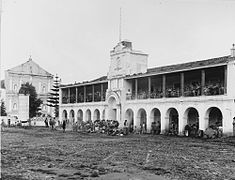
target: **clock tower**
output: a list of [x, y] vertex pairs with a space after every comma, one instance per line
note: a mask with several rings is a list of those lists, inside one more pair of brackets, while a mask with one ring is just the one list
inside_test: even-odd
[[107, 110], [107, 115], [108, 119], [112, 119], [117, 120], [122, 124], [123, 114], [121, 113], [121, 109], [123, 109], [125, 103], [124, 103], [126, 98], [125, 94], [130, 88], [128, 84], [124, 79], [125, 76], [130, 75], [142, 73], [146, 73], [147, 71], [147, 61], [148, 55], [141, 52], [142, 51], [137, 51], [132, 49], [132, 44], [130, 41], [124, 40], [125, 41], [120, 41], [113, 49], [110, 53], [111, 60], [108, 75], [108, 88], [106, 94], [106, 100], [108, 105]]
[[110, 53], [111, 59], [110, 67], [109, 68], [108, 79], [119, 78], [127, 75], [131, 75], [141, 73], [145, 73], [147, 70], [147, 61], [148, 55], [139, 51], [133, 50], [132, 48], [132, 44], [130, 41], [124, 40], [125, 41], [120, 41], [113, 49]]

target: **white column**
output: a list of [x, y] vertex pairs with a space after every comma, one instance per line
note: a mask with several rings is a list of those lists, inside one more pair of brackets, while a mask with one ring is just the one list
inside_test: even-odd
[[227, 84], [227, 95], [230, 97], [234, 98], [235, 96], [235, 88], [234, 84], [235, 74], [235, 67], [234, 63], [235, 61], [230, 61], [227, 66], [227, 82], [226, 80]]
[[181, 111], [179, 112], [178, 113], [178, 127], [179, 135], [183, 135], [184, 128], [186, 124], [187, 118], [186, 119], [183, 115], [183, 112]]
[[77, 110], [73, 109], [74, 111], [74, 123], [77, 122]]
[[91, 114], [91, 121], [94, 122], [94, 110], [90, 108]]
[[233, 117], [232, 106], [235, 106], [231, 104], [232, 105], [228, 107], [223, 110], [221, 109], [223, 117], [222, 123], [223, 129], [223, 134], [227, 136], [233, 136], [231, 135], [235, 136], [235, 134], [233, 134]]
[[108, 113], [109, 110], [107, 105], [105, 108], [105, 120], [107, 120], [109, 116], [109, 111]]
[[120, 107], [118, 107], [116, 111], [116, 120], [121, 124], [122, 123], [121, 120], [120, 116], [121, 118], [120, 113]]
[[161, 111], [161, 134], [165, 134], [169, 129], [169, 116], [166, 116], [166, 110], [165, 109]]
[[83, 112], [83, 122], [86, 122], [86, 109], [84, 109]]
[[206, 111], [208, 110], [202, 107], [201, 109], [198, 109], [199, 115], [199, 130], [201, 130], [206, 131], [204, 130], [208, 127], [209, 121], [209, 117], [206, 117]]
[[134, 123], [134, 129], [135, 127], [139, 128], [140, 126], [140, 125], [137, 115], [138, 112], [136, 111], [134, 111], [134, 120], [133, 125]]
[[59, 107], [59, 121], [62, 122], [64, 120], [62, 118], [63, 110], [60, 105]]
[[147, 124], [146, 123], [147, 129], [147, 133], [150, 133], [151, 129], [151, 125], [152, 121], [150, 115], [151, 117], [151, 113], [149, 109], [146, 109], [146, 116], [147, 120], [146, 118]]

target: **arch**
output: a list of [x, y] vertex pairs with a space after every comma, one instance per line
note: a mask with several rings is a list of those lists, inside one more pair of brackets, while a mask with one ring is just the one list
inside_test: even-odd
[[94, 114], [93, 120], [95, 121], [96, 120], [100, 120], [100, 111], [97, 109], [95, 109]]
[[155, 108], [154, 107], [151, 111], [150, 116], [150, 121], [151, 121], [153, 126], [156, 126], [156, 130], [157, 132], [155, 133], [160, 134], [161, 130], [161, 113], [159, 109]]
[[112, 102], [112, 99], [115, 99], [116, 103], [116, 104], [120, 104], [120, 99], [119, 95], [115, 92], [110, 92], [107, 96], [107, 101], [109, 105], [110, 103], [110, 99]]
[[80, 108], [77, 113], [77, 121], [81, 122], [82, 120], [83, 122], [83, 112]]
[[108, 99], [108, 106], [113, 107], [117, 105], [117, 98], [116, 100], [115, 96], [110, 96]]
[[199, 126], [199, 114], [196, 108], [190, 107], [187, 109], [186, 110], [184, 114], [184, 118], [186, 119], [186, 124], [190, 125], [191, 126], [195, 124], [195, 125]]
[[75, 114], [73, 108], [71, 111], [70, 109], [69, 117], [69, 121], [72, 123], [76, 122], [75, 121]]
[[126, 119], [129, 127], [130, 128], [132, 128], [133, 130], [134, 122], [134, 111], [131, 109], [127, 109], [125, 113], [125, 121]]
[[13, 106], [13, 110], [17, 110], [17, 103], [14, 103]]
[[166, 119], [168, 122], [169, 126], [167, 127], [169, 134], [173, 134], [175, 135], [179, 133], [179, 116], [178, 111], [174, 108], [169, 108], [167, 111], [166, 115]]
[[198, 135], [199, 127], [199, 114], [196, 108], [190, 107], [185, 111], [184, 115], [183, 120], [184, 118], [184, 134], [187, 136], [194, 136], [194, 137]]
[[102, 120], [105, 120], [105, 108], [102, 112]]
[[91, 111], [92, 110], [88, 109], [86, 111], [85, 117], [85, 121], [91, 121]]
[[67, 120], [67, 111], [65, 110], [63, 110], [62, 115], [62, 120]]
[[222, 112], [219, 108], [215, 107], [209, 107], [211, 108], [207, 109], [205, 119], [208, 120], [208, 123], [206, 128], [211, 126], [215, 126], [218, 127], [223, 125], [222, 120], [223, 122], [223, 117]]
[[108, 101], [108, 119], [111, 120], [117, 120], [117, 112], [120, 107], [118, 106], [117, 99], [116, 100], [115, 96], [110, 96], [107, 101]]
[[137, 115], [137, 126], [140, 126], [141, 129], [146, 132], [147, 128], [147, 114], [145, 110], [145, 109], [142, 108], [138, 110]]
[[159, 121], [160, 123], [161, 119], [161, 114], [159, 109], [155, 108], [151, 110], [150, 117], [151, 122], [155, 122]]

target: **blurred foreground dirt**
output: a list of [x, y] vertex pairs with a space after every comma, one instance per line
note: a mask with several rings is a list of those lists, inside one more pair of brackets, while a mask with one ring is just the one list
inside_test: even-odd
[[75, 132], [68, 132], [64, 133], [59, 130], [54, 131], [44, 128], [30, 128], [26, 129], [20, 128], [5, 128], [1, 135], [1, 171], [2, 179], [49, 179], [70, 179], [119, 180], [140, 180], [144, 179], [152, 180], [175, 179], [184, 180], [203, 179], [208, 180], [217, 179], [230, 180], [235, 179], [235, 137], [225, 138], [210, 140], [181, 137], [177, 137], [158, 135], [130, 135], [122, 137], [118, 136], [110, 136], [102, 134], [91, 134]]

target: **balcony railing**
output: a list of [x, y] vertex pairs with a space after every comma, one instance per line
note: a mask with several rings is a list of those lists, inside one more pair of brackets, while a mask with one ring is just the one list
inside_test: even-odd
[[[163, 92], [161, 91], [154, 91], [150, 93], [146, 91], [142, 91], [137, 93], [137, 97], [135, 92], [131, 93], [130, 92], [126, 94], [126, 100], [143, 99], [149, 99], [147, 98], [153, 99], [162, 98], [163, 96]], [[220, 84], [208, 84], [210, 85], [206, 85], [203, 89], [203, 95], [207, 96], [218, 95], [224, 95], [226, 91], [225, 87]], [[186, 97], [201, 96], [202, 94], [202, 88], [200, 85], [196, 86], [190, 86], [186, 85], [184, 89], [184, 91], [183, 96]], [[166, 98], [176, 97], [180, 97], [181, 95], [180, 88], [166, 88], [165, 95]]]

